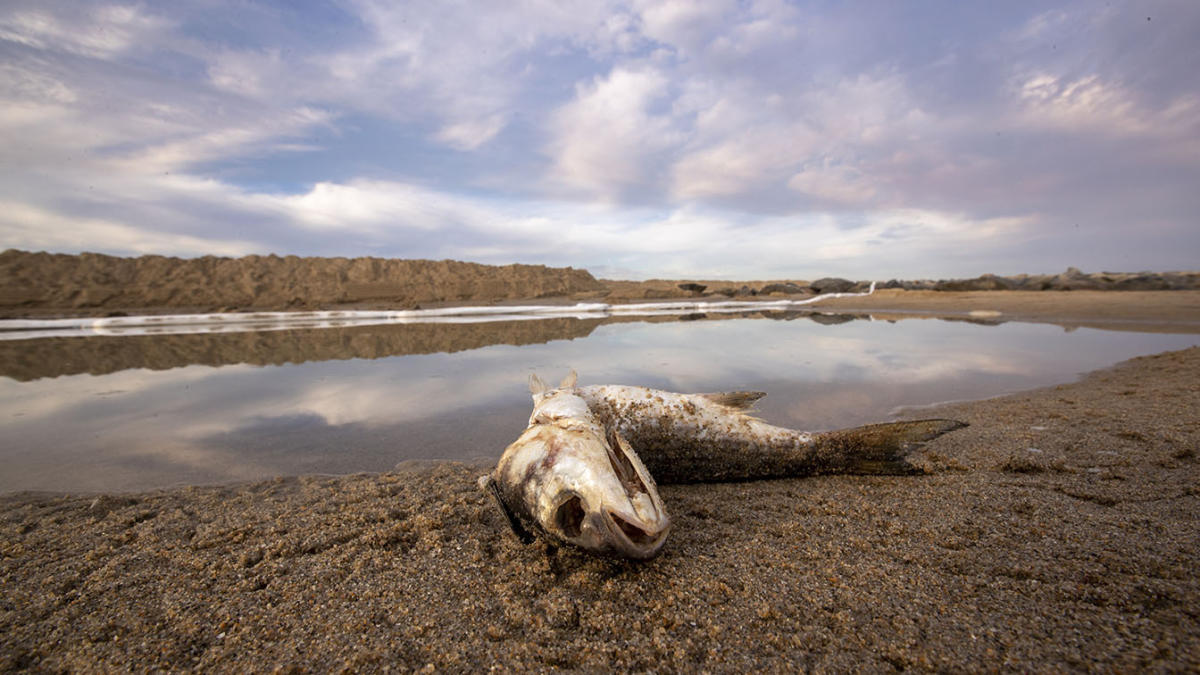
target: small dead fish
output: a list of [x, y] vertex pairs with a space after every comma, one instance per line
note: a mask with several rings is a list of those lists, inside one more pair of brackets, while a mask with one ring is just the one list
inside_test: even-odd
[[705, 394], [682, 394], [634, 386], [601, 385], [578, 387], [573, 391], [584, 400], [600, 425], [614, 430], [634, 447], [651, 474], [662, 484], [730, 481], [840, 473], [857, 474], [909, 474], [922, 472], [908, 460], [910, 453], [925, 442], [967, 424], [956, 420], [934, 419], [877, 424], [826, 432], [805, 432], [774, 426], [750, 415], [752, 405], [766, 394], [762, 392], [736, 392]]
[[591, 552], [645, 560], [656, 555], [665, 541], [670, 523], [653, 479], [631, 447], [614, 430], [599, 423], [584, 400], [574, 390], [576, 379], [573, 370], [557, 389], [549, 389], [535, 374], [529, 378], [534, 407], [527, 429], [505, 451], [493, 473], [480, 478], [479, 485], [493, 495], [518, 536], [528, 544], [535, 533], [557, 542], [574, 545]]

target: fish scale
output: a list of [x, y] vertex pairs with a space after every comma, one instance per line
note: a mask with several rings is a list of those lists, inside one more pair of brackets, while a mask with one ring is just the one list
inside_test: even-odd
[[748, 414], [750, 405], [765, 394], [758, 392], [734, 392], [710, 394], [683, 394], [627, 385], [591, 385], [575, 389], [601, 424], [615, 429], [631, 445], [659, 484], [747, 480], [838, 473], [865, 474], [905, 474], [921, 472], [908, 461], [908, 454], [928, 440], [965, 425], [959, 421], [939, 419], [879, 424], [837, 431], [813, 433], [774, 426]]

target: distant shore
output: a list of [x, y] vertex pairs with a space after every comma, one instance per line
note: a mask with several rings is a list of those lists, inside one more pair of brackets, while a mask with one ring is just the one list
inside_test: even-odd
[[[563, 303], [597, 301], [616, 303], [688, 298], [699, 300], [805, 299], [829, 293], [865, 291], [870, 282], [833, 278], [810, 280], [708, 281], [657, 280], [631, 281], [597, 279], [586, 270], [529, 265], [491, 266], [465, 262], [368, 258], [311, 258], [268, 256], [181, 259], [156, 256], [121, 258], [96, 254], [66, 255], [8, 250], [0, 254], [0, 319], [141, 314], [332, 309], [394, 309], [534, 301]], [[946, 306], [948, 294], [1005, 291], [996, 298], [1012, 293], [1200, 291], [1200, 272], [1084, 273], [1070, 268], [1066, 273], [1004, 277], [989, 275], [967, 280], [877, 280], [876, 309], [922, 309]], [[1027, 307], [1028, 300], [1011, 297], [996, 302]], [[1164, 311], [1170, 313], [1187, 301], [1175, 297]], [[1075, 296], [1070, 304], [1079, 305], [1081, 298]], [[841, 306], [855, 305], [839, 299]]]

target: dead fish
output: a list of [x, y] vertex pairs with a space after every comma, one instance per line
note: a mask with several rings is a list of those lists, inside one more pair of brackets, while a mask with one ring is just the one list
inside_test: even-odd
[[671, 525], [653, 479], [637, 455], [612, 427], [602, 426], [575, 390], [576, 378], [573, 370], [558, 388], [550, 389], [534, 374], [529, 379], [534, 408], [525, 431], [505, 451], [493, 473], [480, 478], [479, 485], [493, 495], [517, 535], [528, 544], [535, 533], [555, 542], [573, 545], [593, 553], [640, 559], [655, 557], [665, 541]]
[[573, 393], [585, 402], [599, 424], [613, 430], [634, 447], [649, 473], [662, 484], [745, 480], [838, 473], [859, 474], [910, 474], [923, 472], [909, 461], [909, 454], [925, 442], [967, 424], [946, 418], [876, 424], [828, 432], [807, 432], [773, 426], [749, 414], [754, 403], [766, 394], [762, 392], [737, 392], [698, 394], [682, 394], [634, 386], [601, 385], [576, 388]]

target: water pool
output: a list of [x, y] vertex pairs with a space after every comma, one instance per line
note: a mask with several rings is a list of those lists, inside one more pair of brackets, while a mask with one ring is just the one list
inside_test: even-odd
[[1137, 356], [1200, 344], [1196, 335], [1061, 329], [1055, 325], [931, 320], [878, 321], [845, 315], [765, 313], [731, 318], [688, 320], [607, 320], [562, 318], [466, 325], [403, 325], [220, 334], [104, 337], [63, 337], [6, 341], [0, 344], [0, 493], [22, 490], [119, 491], [236, 481], [294, 474], [384, 471], [405, 460], [495, 457], [523, 430], [530, 408], [525, 379], [531, 371], [555, 382], [573, 367], [583, 383], [628, 383], [689, 392], [748, 389], [769, 392], [758, 406], [759, 415], [772, 423], [803, 429], [829, 429], [889, 419], [900, 407], [988, 397], [1072, 380], [1082, 373]]

